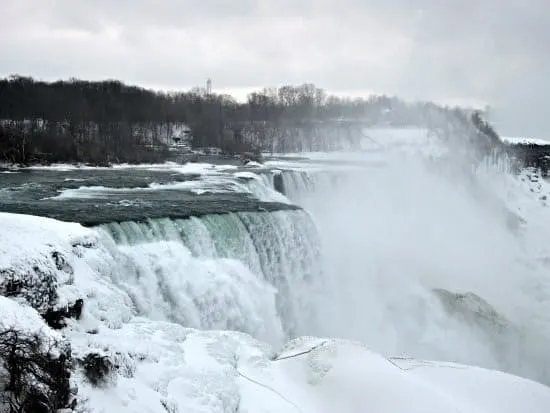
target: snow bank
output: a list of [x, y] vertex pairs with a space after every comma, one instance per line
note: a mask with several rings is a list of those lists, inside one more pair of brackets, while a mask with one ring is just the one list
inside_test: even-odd
[[16, 301], [0, 295], [0, 331], [4, 331], [14, 329], [28, 336], [36, 335], [50, 338], [53, 340], [59, 340], [62, 336], [56, 332], [49, 329], [44, 321], [35, 310], [28, 306], [20, 304]]
[[[55, 310], [74, 304], [77, 299], [86, 299], [87, 314], [93, 313], [98, 319], [104, 318], [106, 324], [122, 322], [129, 319], [131, 312], [131, 300], [113, 288], [108, 267], [115, 268], [112, 255], [101, 243], [97, 233], [78, 224], [57, 221], [52, 219], [20, 214], [0, 213], [0, 226], [2, 230], [0, 238], [0, 285], [5, 287], [6, 279], [9, 283], [23, 286], [20, 290], [10, 295], [29, 304], [43, 315], [49, 310]], [[108, 319], [103, 315], [110, 312]]]
[[[497, 372], [454, 364], [420, 361], [409, 359], [387, 359], [356, 343], [334, 340], [321, 342], [317, 339], [300, 342], [299, 349], [285, 352], [270, 364], [271, 375], [274, 379], [266, 384], [276, 388], [303, 411], [325, 413], [338, 411], [379, 413], [394, 412], [442, 413], [463, 411], [468, 412], [517, 412], [525, 410], [541, 412], [547, 408], [550, 396], [549, 389], [542, 385]], [[308, 348], [314, 349], [304, 355]], [[294, 358], [291, 354], [302, 354]]]
[[92, 166], [84, 164], [64, 164], [36, 165], [25, 168], [25, 169], [36, 170], [53, 170], [60, 171], [83, 170], [108, 169], [144, 169], [166, 171], [173, 171], [185, 174], [213, 174], [218, 173], [218, 171], [238, 169], [238, 166], [230, 165], [218, 165], [207, 163], [190, 162], [185, 164], [182, 164], [174, 162], [164, 162], [166, 163], [150, 164], [114, 164], [111, 166], [106, 167], [100, 166]]
[[[0, 297], [0, 319], [17, 324], [20, 328], [47, 331], [53, 335], [63, 334], [71, 343], [75, 369], [71, 380], [79, 387], [77, 411], [134, 413], [251, 412], [277, 413], [290, 412], [332, 413], [338, 411], [351, 413], [400, 411], [428, 413], [441, 413], [463, 411], [484, 413], [547, 412], [550, 401], [550, 387], [502, 373], [459, 365], [403, 359], [387, 359], [356, 343], [331, 339], [303, 338], [292, 341], [279, 351], [242, 333], [221, 331], [199, 331], [168, 322], [150, 320], [137, 315], [131, 298], [113, 282], [115, 265], [114, 246], [108, 244], [93, 230], [49, 219], [0, 213], [1, 243], [0, 268], [13, 268], [24, 279], [30, 264], [56, 274], [59, 302], [69, 302], [80, 296], [85, 300], [81, 320], [71, 320], [66, 328], [57, 332], [50, 331], [35, 310], [10, 298]], [[80, 362], [90, 353], [108, 357], [115, 369], [112, 378], [103, 386], [94, 386], [87, 380]], [[66, 265], [57, 265], [51, 251], [63, 253]], [[68, 265], [72, 268], [70, 281], [66, 275]]]
[[550, 145], [550, 141], [542, 139], [533, 138], [513, 137], [501, 137], [501, 140], [505, 143], [511, 144], [514, 145], [518, 144], [523, 145], [539, 145], [546, 146]]
[[87, 396], [87, 405], [97, 412], [162, 412], [162, 405], [175, 412], [227, 412], [242, 411], [272, 413], [287, 412], [331, 413], [338, 411], [353, 413], [383, 413], [395, 411], [426, 413], [442, 413], [462, 411], [486, 413], [545, 412], [550, 401], [550, 389], [540, 384], [498, 372], [454, 364], [401, 359], [387, 359], [359, 344], [345, 341], [305, 338], [291, 343], [277, 356], [270, 348], [242, 334], [230, 332], [202, 332], [164, 323], [155, 323], [145, 320], [135, 320], [114, 334], [96, 336], [91, 342], [79, 342], [80, 348], [109, 348], [111, 353], [125, 355], [124, 367], [115, 384], [106, 389], [95, 389], [83, 380], [80, 391]]
[[[75, 302], [78, 294], [74, 286], [74, 269], [70, 257], [78, 253], [79, 249], [93, 246], [97, 241], [92, 234], [78, 224], [59, 222], [29, 215], [25, 215], [2, 213], [0, 217], [0, 227], [2, 231], [0, 239], [0, 294], [9, 295], [24, 301], [43, 315], [59, 306], [66, 306]], [[59, 296], [58, 289], [65, 289], [64, 297]]]
[[8, 267], [17, 264], [28, 264], [28, 261], [34, 261], [52, 249], [54, 245], [63, 245], [67, 246], [71, 245], [73, 241], [80, 240], [93, 236], [91, 232], [78, 224], [64, 222], [28, 215], [5, 213], [0, 213], [0, 220], [1, 235], [0, 242], [0, 267]]

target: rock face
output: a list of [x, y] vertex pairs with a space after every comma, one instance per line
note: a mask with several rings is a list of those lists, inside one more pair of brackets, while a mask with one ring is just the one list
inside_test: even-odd
[[[18, 238], [12, 242], [0, 244], [0, 386], [3, 392], [0, 398], [0, 411], [16, 411], [24, 413], [49, 413], [64, 409], [73, 409], [77, 403], [70, 383], [73, 366], [72, 347], [70, 342], [56, 331], [66, 326], [68, 319], [80, 319], [84, 304], [84, 299], [74, 294], [65, 294], [73, 285], [75, 272], [72, 264], [81, 245], [90, 241], [82, 238], [73, 246], [68, 239], [65, 248], [58, 248], [51, 242], [36, 246], [37, 237], [25, 237], [21, 233], [13, 231]], [[6, 220], [3, 226], [7, 231], [13, 223], [13, 220]], [[39, 226], [35, 229], [39, 234], [49, 233]], [[26, 247], [34, 253], [28, 254], [21, 250]], [[20, 220], [33, 219], [21, 217]]]
[[67, 326], [67, 319], [74, 319], [79, 320], [81, 316], [84, 303], [83, 299], [80, 298], [75, 301], [75, 304], [64, 307], [60, 309], [48, 309], [46, 313], [43, 316], [46, 322], [51, 328], [56, 329], [61, 329]]
[[99, 353], [89, 353], [81, 360], [78, 361], [84, 369], [84, 373], [89, 382], [94, 386], [102, 386], [108, 383], [110, 377], [113, 373], [115, 366], [108, 356], [97, 354]]
[[461, 293], [454, 293], [444, 289], [435, 289], [434, 291], [440, 300], [447, 312], [462, 318], [468, 322], [476, 325], [483, 329], [493, 329], [502, 332], [513, 327], [511, 323], [502, 316], [486, 301], [477, 295], [471, 292]]
[[550, 168], [550, 145], [544, 145], [524, 143], [516, 143], [514, 144], [507, 144], [505, 148], [508, 155], [512, 157], [518, 161], [520, 167], [534, 168], [541, 171], [542, 175], [546, 177]]
[[282, 173], [278, 173], [280, 174], [275, 174], [273, 177], [274, 186], [275, 190], [284, 195], [285, 195], [285, 191], [284, 182], [283, 178]]
[[[486, 343], [492, 355], [504, 365], [515, 366], [515, 371], [520, 372], [534, 369], [533, 363], [542, 356], [538, 345], [540, 337], [533, 335], [526, 336], [522, 329], [504, 316], [486, 300], [471, 292], [457, 293], [442, 289], [435, 289], [434, 291], [446, 312], [465, 327], [469, 333], [478, 337]], [[529, 352], [532, 359], [528, 360], [523, 356], [523, 352]], [[530, 342], [526, 347], [526, 340]]]

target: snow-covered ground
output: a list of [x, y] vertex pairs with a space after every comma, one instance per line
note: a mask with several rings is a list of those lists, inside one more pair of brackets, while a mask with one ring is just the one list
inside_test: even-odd
[[501, 138], [503, 142], [510, 144], [533, 145], [541, 145], [545, 146], [550, 145], [550, 141], [548, 140], [535, 138], [515, 137], [507, 137], [503, 136]]

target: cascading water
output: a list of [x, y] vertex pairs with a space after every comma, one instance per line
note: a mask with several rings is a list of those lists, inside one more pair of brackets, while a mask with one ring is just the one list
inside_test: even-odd
[[[453, 361], [500, 369], [550, 384], [550, 358], [545, 350], [550, 342], [550, 283], [545, 262], [550, 254], [535, 243], [545, 238], [548, 212], [537, 204], [539, 195], [529, 191], [519, 179], [492, 167], [472, 172], [411, 157], [389, 160], [385, 167], [333, 171], [299, 166], [280, 171], [285, 196], [275, 193], [275, 172], [255, 175], [248, 171], [237, 177], [251, 194], [299, 203], [306, 211], [233, 213], [178, 220], [165, 219], [102, 225], [103, 240], [119, 263], [110, 273], [114, 282], [130, 294], [138, 312], [147, 317], [175, 321], [184, 325], [205, 329], [229, 329], [242, 331], [274, 344], [296, 335], [336, 336], [360, 340], [381, 353]], [[515, 212], [527, 219], [527, 226], [509, 226]], [[516, 208], [517, 199], [528, 202]]]
[[133, 299], [138, 312], [152, 318], [168, 319], [188, 326], [206, 329], [231, 329], [249, 333], [260, 339], [279, 344], [286, 338], [303, 333], [316, 324], [310, 303], [304, 300], [308, 291], [315, 292], [316, 285], [322, 281], [316, 229], [305, 211], [280, 211], [269, 213], [233, 213], [178, 220], [151, 220], [143, 223], [129, 222], [107, 224], [101, 228], [105, 241], [120, 261], [113, 281], [126, 290]]
[[337, 180], [338, 176], [335, 172], [319, 171], [295, 170], [286, 170], [282, 172], [282, 177], [284, 194], [290, 199], [296, 201], [300, 201], [303, 197], [308, 196], [315, 192], [320, 186], [330, 187]]

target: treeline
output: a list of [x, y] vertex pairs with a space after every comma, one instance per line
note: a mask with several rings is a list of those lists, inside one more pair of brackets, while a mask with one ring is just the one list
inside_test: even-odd
[[167, 148], [188, 126], [191, 130], [193, 147], [218, 147], [229, 153], [248, 151], [284, 152], [306, 150], [328, 150], [359, 145], [364, 127], [378, 125], [398, 127], [415, 126], [427, 126], [445, 117], [449, 109], [430, 103], [407, 103], [393, 97], [376, 96], [365, 99], [341, 98], [327, 95], [324, 90], [309, 84], [267, 89], [250, 94], [246, 102], [238, 102], [229, 95], [207, 94], [203, 89], [179, 93], [163, 93], [127, 85], [115, 80], [94, 82], [72, 79], [66, 81], [48, 82], [38, 81], [28, 77], [13, 76], [0, 80], [0, 160], [25, 164], [36, 162], [88, 162], [99, 164], [114, 162], [139, 162], [162, 161], [171, 155]]

